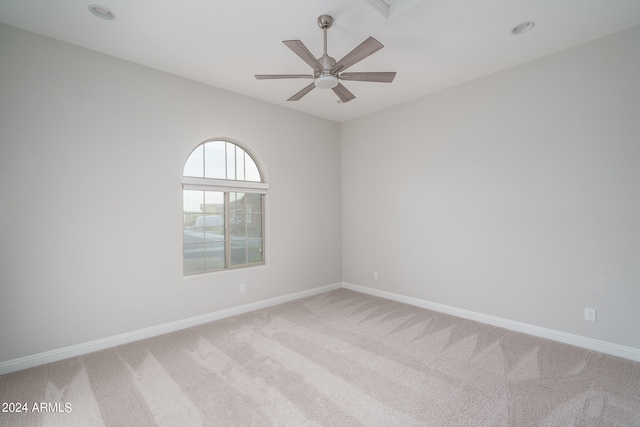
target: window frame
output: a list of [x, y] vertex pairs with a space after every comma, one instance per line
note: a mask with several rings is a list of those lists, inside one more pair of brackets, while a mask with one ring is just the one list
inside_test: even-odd
[[[264, 169], [255, 154], [243, 144], [229, 138], [213, 138], [198, 144], [189, 154], [183, 165], [183, 171], [193, 153], [206, 143], [221, 141], [232, 144], [244, 151], [245, 155], [249, 157], [256, 167], [260, 176], [260, 181], [249, 181], [230, 179], [211, 178], [188, 176], [182, 175], [182, 198], [183, 202], [182, 211], [183, 215], [182, 228], [185, 229], [184, 191], [189, 190], [222, 192], [224, 200], [224, 268], [206, 270], [206, 260], [204, 270], [191, 273], [185, 272], [185, 241], [183, 232], [182, 249], [183, 277], [193, 277], [199, 275], [259, 266], [267, 265], [267, 252], [266, 248], [267, 236], [267, 230], [266, 226], [267, 218], [266, 194], [270, 186], [266, 181]], [[259, 194], [261, 198], [261, 236], [262, 260], [258, 262], [249, 262], [241, 264], [233, 265], [232, 258], [231, 242], [232, 238], [230, 230], [231, 206], [230, 199], [232, 193]]]

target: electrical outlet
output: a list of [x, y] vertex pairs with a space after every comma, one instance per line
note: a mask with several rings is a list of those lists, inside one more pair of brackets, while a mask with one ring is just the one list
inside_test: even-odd
[[379, 279], [379, 273], [376, 271], [374, 271], [373, 276], [374, 279], [377, 280]]
[[246, 284], [242, 283], [244, 284], [240, 284], [240, 293], [245, 293], [246, 291]]
[[596, 322], [596, 309], [592, 308], [585, 308], [584, 311], [585, 320], [587, 321]]

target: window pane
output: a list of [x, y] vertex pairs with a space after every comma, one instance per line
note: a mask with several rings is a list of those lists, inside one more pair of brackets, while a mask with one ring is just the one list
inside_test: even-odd
[[204, 200], [204, 191], [198, 190], [183, 190], [183, 208], [185, 213], [202, 212]]
[[225, 155], [225, 141], [211, 141], [204, 144], [204, 177], [218, 179], [226, 179], [225, 170], [226, 166]]
[[245, 181], [261, 182], [260, 174], [256, 164], [250, 156], [246, 154], [245, 163]]
[[236, 238], [232, 237], [231, 240], [231, 265], [247, 264], [247, 248], [246, 244], [247, 244], [246, 240], [240, 238]]
[[224, 192], [218, 191], [205, 191], [204, 198], [203, 211], [207, 213], [213, 213], [224, 214]]
[[262, 214], [246, 214], [247, 221], [246, 228], [246, 233], [247, 237], [262, 237]]
[[260, 194], [251, 193], [247, 193], [246, 198], [246, 202], [247, 206], [246, 211], [249, 212], [261, 212], [262, 210], [262, 197], [264, 197]]
[[231, 236], [246, 237], [246, 220], [245, 216], [246, 206], [246, 194], [244, 193], [230, 192], [230, 215], [231, 215], [229, 223], [230, 230], [229, 231]]
[[204, 267], [205, 266], [204, 259], [204, 243], [194, 244], [187, 244], [185, 243], [183, 251], [184, 251], [183, 255], [184, 273], [186, 275], [205, 272]]
[[246, 237], [246, 227], [245, 214], [233, 214], [230, 219], [229, 230], [230, 236], [242, 237]]
[[223, 238], [224, 234], [224, 215], [213, 214], [215, 215], [206, 215], [198, 217], [196, 221], [197, 225], [205, 229], [207, 234], [212, 233]]
[[201, 220], [202, 216], [198, 214], [184, 214], [184, 221], [183, 240], [185, 244], [201, 242], [205, 241], [205, 230], [203, 226], [199, 224]]
[[186, 271], [196, 272], [202, 269], [204, 264], [202, 256], [196, 257], [198, 252], [195, 248], [199, 245], [193, 245], [195, 242], [201, 244], [204, 240], [204, 228], [202, 222], [201, 210], [204, 199], [204, 192], [197, 190], [183, 190], [183, 197], [184, 211], [183, 228], [184, 256], [185, 262], [184, 264], [185, 274], [190, 274]]
[[225, 237], [224, 192], [218, 191], [205, 191], [205, 200], [204, 209], [207, 214], [205, 215], [206, 227], [206, 270], [208, 271], [220, 269], [225, 267], [224, 242]]
[[262, 262], [263, 260], [262, 239], [251, 239], [247, 241], [248, 249], [248, 262], [252, 263], [257, 262]]
[[183, 171], [183, 176], [198, 177], [203, 177], [204, 171], [204, 149], [203, 145], [200, 145], [191, 153], [185, 164]]
[[208, 239], [212, 239], [212, 238], [224, 240], [224, 215], [205, 215], [198, 218], [204, 220], [203, 222], [205, 238]]
[[236, 180], [235, 166], [236, 160], [235, 152], [236, 146], [234, 144], [227, 142], [227, 148], [226, 152], [227, 160], [227, 174], [226, 179], [231, 180]]
[[245, 151], [238, 147], [236, 147], [236, 170], [237, 180], [245, 180]]
[[205, 263], [206, 271], [209, 271], [221, 269], [225, 267], [224, 241], [222, 240], [210, 239], [212, 240], [207, 239], [207, 242], [205, 248], [205, 254], [206, 258]]
[[231, 202], [230, 208], [231, 212], [238, 212], [236, 213], [246, 212], [246, 194], [244, 193], [230, 192], [230, 204]]

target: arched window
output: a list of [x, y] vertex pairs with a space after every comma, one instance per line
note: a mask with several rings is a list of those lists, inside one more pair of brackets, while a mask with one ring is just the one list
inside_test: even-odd
[[183, 206], [184, 220], [183, 259], [184, 275], [190, 275], [232, 268], [244, 267], [264, 264], [265, 260], [264, 224], [265, 220], [264, 198], [269, 186], [264, 181], [264, 175], [258, 164], [247, 150], [236, 143], [225, 140], [210, 140], [199, 145], [190, 154], [185, 164], [183, 172]]

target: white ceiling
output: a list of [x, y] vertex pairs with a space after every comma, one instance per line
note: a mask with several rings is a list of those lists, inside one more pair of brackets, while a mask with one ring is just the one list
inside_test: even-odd
[[[0, 22], [262, 100], [339, 122], [345, 121], [608, 35], [640, 24], [640, 0], [418, 0], [388, 20], [369, 0], [228, 0], [0, 0]], [[351, 67], [349, 71], [397, 71], [394, 83], [343, 82], [357, 99], [345, 104], [337, 103], [337, 98], [331, 90], [316, 89], [297, 102], [286, 102], [288, 98], [308, 84], [310, 80], [256, 80], [253, 74], [308, 74], [312, 69], [283, 44], [282, 40], [297, 39], [302, 41], [314, 55], [322, 56], [323, 35], [315, 20], [322, 14], [333, 15], [334, 22], [328, 33], [328, 54], [338, 60], [371, 35], [386, 47]], [[101, 20], [89, 13], [88, 6], [93, 3], [112, 9], [117, 18], [112, 21]], [[531, 32], [517, 36], [510, 34], [513, 27], [529, 19], [537, 24]], [[391, 6], [395, 0], [385, 0]]]

